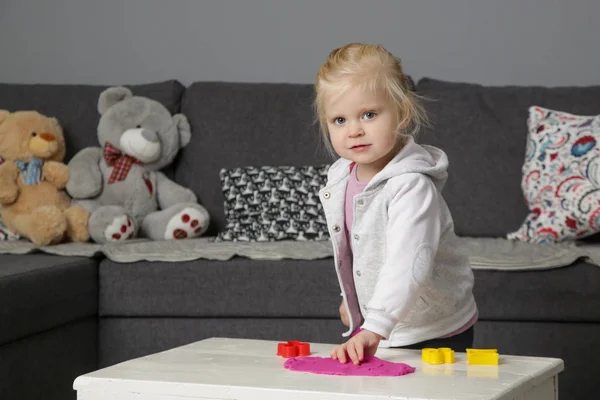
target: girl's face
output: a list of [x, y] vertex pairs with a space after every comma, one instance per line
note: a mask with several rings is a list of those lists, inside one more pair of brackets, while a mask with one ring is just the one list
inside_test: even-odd
[[334, 150], [341, 157], [356, 162], [358, 168], [357, 172], [360, 180], [369, 180], [384, 167], [394, 156], [396, 147], [398, 142], [396, 113], [382, 90], [373, 91], [364, 89], [360, 87], [354, 87], [337, 96], [329, 96], [325, 103], [325, 111], [329, 133]]

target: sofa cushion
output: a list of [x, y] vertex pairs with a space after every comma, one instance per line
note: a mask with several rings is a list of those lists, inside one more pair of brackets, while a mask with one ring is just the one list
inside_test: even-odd
[[0, 398], [10, 400], [29, 400], [33, 399], [54, 400], [76, 400], [77, 394], [73, 389], [73, 382], [78, 376], [96, 370], [98, 366], [98, 329], [97, 318], [89, 318], [71, 323], [0, 346]]
[[[226, 261], [198, 260], [180, 263], [152, 262], [140, 262], [124, 265], [104, 259], [99, 266], [100, 294], [99, 314], [104, 317], [281, 317], [338, 318], [338, 307], [341, 300], [340, 291], [331, 258], [308, 261], [297, 260], [265, 261], [236, 257]], [[577, 262], [567, 267], [544, 270], [512, 271], [475, 270], [475, 294], [481, 320], [533, 321], [600, 321], [600, 267], [582, 262]]]
[[[32, 109], [51, 117], [56, 117], [63, 126], [66, 142], [67, 154], [66, 159], [67, 161], [76, 153], [83, 148], [90, 146], [98, 146], [96, 132], [99, 116], [97, 105], [99, 94], [109, 86], [62, 84], [10, 84], [2, 83], [0, 87], [0, 109], [6, 109], [11, 111]], [[173, 113], [179, 112], [181, 97], [185, 87], [175, 79], [163, 82], [135, 85], [127, 85], [135, 95], [145, 96], [159, 101]]]
[[480, 319], [486, 320], [519, 321], [553, 321], [576, 322], [600, 322], [600, 268], [596, 265], [589, 264], [583, 261], [579, 261], [567, 267], [544, 270], [516, 271], [504, 271], [476, 270], [474, 291], [480, 314]]
[[99, 269], [100, 291], [99, 312], [101, 316], [172, 317], [281, 317], [336, 318], [341, 297], [332, 258], [309, 261], [301, 260], [282, 260], [266, 261], [236, 257], [226, 261], [197, 260], [179, 263], [157, 262], [138, 262], [125, 265], [106, 260], [101, 261]]
[[320, 144], [321, 139], [312, 109], [313, 86], [308, 84], [196, 82], [186, 90], [182, 102], [182, 111], [189, 119], [192, 129], [192, 142], [182, 151], [176, 172], [177, 181], [193, 190], [211, 215], [211, 225], [206, 235], [214, 235], [225, 228], [224, 201], [219, 176], [220, 169], [225, 168], [256, 166], [298, 166], [328, 163], [331, 159]]
[[453, 214], [458, 234], [466, 236], [503, 236], [519, 228], [528, 212], [521, 188], [521, 168], [525, 159], [528, 110], [530, 106], [535, 105], [581, 115], [594, 115], [600, 113], [600, 86], [543, 88], [539, 87], [486, 87], [478, 84], [456, 83], [424, 78], [417, 83], [417, 91], [428, 99], [426, 106], [433, 124], [431, 129], [423, 130], [419, 142], [439, 146], [449, 154], [449, 178], [443, 194]]
[[[103, 259], [99, 268], [100, 291], [99, 315], [105, 317], [282, 317], [337, 318], [341, 298], [332, 258], [309, 261], [299, 260], [267, 261], [235, 257], [227, 261], [197, 260], [180, 263], [156, 262], [138, 262], [124, 265]], [[534, 271], [507, 271], [475, 270], [475, 293], [481, 319], [491, 320], [582, 321], [600, 321], [600, 267], [582, 262], [578, 262], [568, 267]]]
[[80, 257], [65, 257], [42, 254], [29, 254], [27, 255], [0, 255], [0, 327], [0, 345], [36, 333], [83, 318], [97, 315], [98, 303], [98, 285], [97, 272], [98, 264], [96, 260]]

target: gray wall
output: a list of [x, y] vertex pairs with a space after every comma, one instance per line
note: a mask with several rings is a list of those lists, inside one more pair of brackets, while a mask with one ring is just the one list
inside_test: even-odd
[[0, 0], [0, 82], [86, 83], [112, 84], [137, 83], [176, 78], [187, 84], [195, 80], [209, 80], [291, 82], [312, 82], [314, 73], [329, 51], [349, 41], [380, 42], [404, 60], [406, 70], [416, 78], [428, 76], [440, 79], [498, 85], [511, 84], [566, 85], [600, 84], [600, 0], [309, 0], [165, 0]]

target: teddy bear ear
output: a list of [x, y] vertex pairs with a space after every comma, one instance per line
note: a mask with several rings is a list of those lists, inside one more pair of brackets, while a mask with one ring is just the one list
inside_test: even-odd
[[98, 102], [98, 112], [102, 115], [111, 107], [116, 104], [124, 100], [133, 96], [131, 90], [125, 87], [121, 86], [112, 87], [105, 90], [100, 94]]
[[3, 123], [10, 114], [11, 113], [7, 110], [0, 110], [0, 124]]
[[179, 133], [180, 143], [178, 147], [183, 148], [188, 145], [191, 139], [191, 128], [189, 122], [187, 118], [184, 114], [176, 114], [172, 117], [177, 127]]
[[56, 130], [61, 132], [62, 133], [63, 133], [63, 129], [61, 124], [60, 123], [57, 118], [51, 116], [50, 121]]

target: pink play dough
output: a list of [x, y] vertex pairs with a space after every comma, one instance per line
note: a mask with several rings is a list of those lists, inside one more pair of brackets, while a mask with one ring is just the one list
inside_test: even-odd
[[415, 368], [403, 363], [392, 363], [378, 358], [374, 356], [367, 356], [363, 362], [359, 365], [355, 365], [350, 361], [344, 364], [330, 358], [316, 357], [297, 357], [288, 359], [283, 366], [292, 371], [307, 372], [317, 374], [354, 376], [399, 376], [415, 372]]

